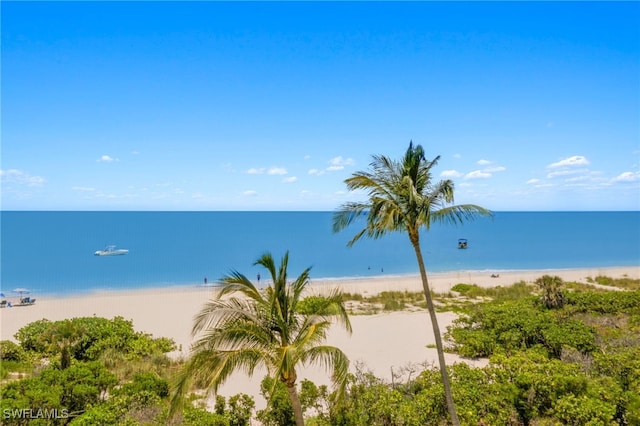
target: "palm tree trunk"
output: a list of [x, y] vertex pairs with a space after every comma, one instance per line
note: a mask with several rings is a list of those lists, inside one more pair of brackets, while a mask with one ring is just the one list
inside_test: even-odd
[[294, 414], [295, 421], [297, 426], [304, 426], [304, 421], [301, 404], [296, 389], [295, 383], [284, 383], [286, 384], [293, 410]]
[[416, 254], [428, 309], [433, 329], [440, 369], [445, 395], [447, 407], [452, 426], [456, 426], [460, 425], [453, 400], [450, 382], [446, 367], [443, 344], [434, 306], [429, 286], [425, 267], [420, 247], [418, 235], [410, 235], [410, 239]]
[[71, 356], [69, 347], [65, 344], [62, 348], [61, 353], [61, 370], [67, 369], [71, 364]]

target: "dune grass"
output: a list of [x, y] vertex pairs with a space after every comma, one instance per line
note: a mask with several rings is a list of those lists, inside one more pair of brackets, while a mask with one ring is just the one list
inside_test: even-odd
[[[538, 288], [534, 285], [521, 280], [509, 286], [481, 287], [476, 284], [460, 283], [453, 286], [450, 291], [443, 293], [431, 292], [438, 312], [463, 312], [471, 306], [488, 300], [501, 301], [516, 301], [538, 295]], [[421, 291], [412, 292], [406, 291], [386, 291], [369, 296], [358, 293], [343, 293], [343, 299], [352, 315], [369, 315], [384, 312], [426, 310], [426, 303], [424, 295]], [[587, 282], [629, 290], [640, 290], [640, 280], [626, 277], [614, 278], [603, 276], [598, 276], [594, 278], [588, 278]], [[574, 282], [564, 282], [564, 288], [571, 292], [582, 292], [587, 291], [604, 292], [608, 289], [597, 288], [589, 284]]]
[[343, 299], [349, 308], [351, 314], [374, 314], [382, 312], [386, 312], [421, 309], [426, 309], [426, 302], [423, 292], [395, 291], [384, 291], [380, 293], [370, 296], [365, 296], [361, 294], [347, 293], [343, 293]]
[[614, 287], [627, 290], [640, 290], [640, 279], [633, 279], [626, 276], [619, 278], [613, 278], [599, 275], [594, 278], [588, 277], [587, 281], [591, 283], [595, 283], [601, 285]]

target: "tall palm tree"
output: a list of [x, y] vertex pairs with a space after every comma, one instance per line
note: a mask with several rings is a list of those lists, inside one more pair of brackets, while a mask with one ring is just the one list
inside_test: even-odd
[[454, 184], [450, 179], [433, 183], [431, 169], [438, 163], [439, 156], [430, 161], [426, 159], [423, 148], [411, 142], [403, 158], [399, 161], [392, 160], [385, 156], [374, 155], [370, 171], [359, 171], [344, 181], [349, 190], [365, 190], [369, 199], [363, 202], [350, 202], [343, 204], [333, 215], [333, 231], [337, 232], [342, 230], [364, 215], [366, 219], [364, 226], [347, 245], [352, 245], [362, 237], [378, 238], [390, 232], [407, 232], [416, 255], [433, 330], [449, 416], [453, 425], [460, 425], [454, 405], [444, 357], [444, 351], [420, 245], [420, 230], [424, 229], [428, 231], [433, 223], [450, 223], [457, 224], [485, 215], [491, 216], [492, 212], [479, 206], [469, 204], [454, 205]]
[[192, 333], [200, 336], [192, 347], [192, 356], [176, 378], [175, 395], [172, 402], [172, 410], [175, 411], [194, 380], [215, 392], [233, 372], [238, 370], [252, 375], [256, 367], [264, 367], [272, 378], [279, 380], [286, 385], [293, 408], [296, 425], [300, 426], [304, 424], [302, 409], [296, 389], [297, 367], [302, 364], [317, 363], [332, 371], [332, 380], [339, 390], [343, 388], [348, 372], [349, 362], [345, 354], [337, 347], [322, 345], [334, 317], [351, 333], [351, 326], [340, 292], [335, 290], [314, 305], [311, 312], [299, 313], [297, 307], [308, 284], [310, 268], [305, 269], [294, 281], [287, 283], [288, 251], [282, 259], [278, 270], [270, 253], [265, 253], [253, 264], [263, 266], [271, 276], [272, 284], [260, 292], [244, 274], [234, 271], [220, 280], [222, 287], [216, 299], [209, 301], [195, 318]]

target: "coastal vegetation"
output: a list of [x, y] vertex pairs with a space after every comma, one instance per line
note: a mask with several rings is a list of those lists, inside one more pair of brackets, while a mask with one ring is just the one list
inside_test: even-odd
[[371, 238], [379, 238], [391, 232], [406, 232], [416, 256], [436, 345], [445, 400], [451, 423], [455, 426], [460, 425], [454, 402], [444, 356], [444, 350], [420, 244], [420, 231], [428, 231], [433, 223], [445, 223], [460, 224], [481, 216], [491, 216], [491, 212], [483, 207], [471, 204], [454, 205], [454, 182], [449, 179], [433, 182], [432, 169], [438, 163], [440, 156], [428, 161], [421, 145], [414, 146], [411, 141], [404, 156], [399, 162], [382, 155], [374, 155], [370, 171], [359, 171], [344, 181], [349, 191], [360, 190], [365, 191], [368, 197], [365, 202], [349, 202], [342, 205], [334, 215], [333, 226], [334, 232], [338, 232], [357, 222], [362, 216], [367, 217], [364, 226], [348, 244], [351, 245], [364, 236]]
[[[458, 283], [449, 293], [432, 295], [440, 309], [453, 309], [460, 314], [445, 335], [446, 350], [473, 359], [484, 357], [487, 365], [476, 368], [462, 362], [448, 367], [461, 425], [540, 425], [640, 425], [640, 290], [610, 291], [594, 285], [554, 280], [565, 301], [561, 307], [547, 307], [542, 288], [534, 283], [519, 282], [507, 287], [484, 288], [468, 283]], [[286, 382], [268, 375], [261, 381], [260, 392], [268, 402], [266, 407], [256, 410], [254, 399], [245, 394], [218, 396], [208, 405], [196, 388], [184, 396], [187, 400], [176, 416], [171, 417], [171, 384], [176, 372], [183, 369], [188, 361], [166, 357], [175, 347], [171, 340], [136, 332], [131, 322], [119, 317], [111, 319], [89, 317], [60, 321], [36, 320], [16, 332], [14, 341], [0, 341], [0, 412], [2, 425], [198, 425], [243, 426], [253, 421], [268, 426], [296, 425], [294, 410]], [[392, 426], [445, 425], [449, 420], [439, 368], [429, 364], [410, 364], [394, 367], [391, 381], [378, 377], [360, 363], [354, 363], [340, 390], [302, 380], [296, 386], [305, 424], [315, 426]], [[317, 295], [300, 299], [295, 309], [334, 313]], [[343, 300], [381, 297], [377, 304], [394, 297], [411, 299], [411, 293], [391, 292], [383, 296], [342, 295]], [[640, 280], [606, 277], [609, 287], [624, 288], [640, 284]], [[63, 355], [68, 352], [69, 362], [63, 369]]]

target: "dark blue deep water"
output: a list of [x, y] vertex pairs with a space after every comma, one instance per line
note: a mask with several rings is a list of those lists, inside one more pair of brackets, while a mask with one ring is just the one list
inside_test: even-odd
[[[334, 235], [331, 230], [332, 212], [25, 212], [3, 211], [1, 215], [0, 287], [4, 293], [18, 287], [25, 287], [37, 293], [62, 294], [100, 290], [202, 284], [206, 275], [210, 284], [233, 268], [253, 278], [260, 270], [251, 264], [265, 251], [270, 251], [278, 260], [286, 250], [290, 250], [289, 275], [298, 275], [306, 266], [312, 266], [312, 278], [364, 277], [369, 275], [414, 274], [418, 272], [413, 251], [405, 234], [396, 234], [377, 240], [361, 240], [349, 249], [346, 244], [359, 229], [355, 227]], [[457, 227], [436, 225], [422, 236], [422, 247], [428, 271], [550, 269], [640, 265], [640, 212], [497, 212], [493, 219], [483, 219]], [[128, 255], [114, 257], [97, 257], [92, 254], [109, 243], [131, 250]], [[468, 238], [468, 250], [457, 250], [457, 238]]]

